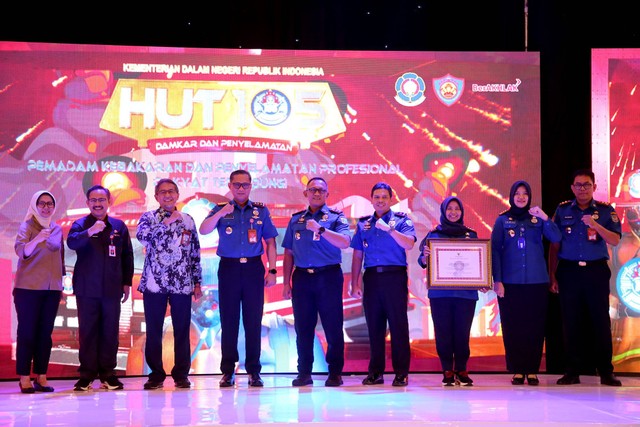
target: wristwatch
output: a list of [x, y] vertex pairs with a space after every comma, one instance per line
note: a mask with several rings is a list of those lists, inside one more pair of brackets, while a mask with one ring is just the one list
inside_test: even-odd
[[322, 234], [326, 231], [325, 227], [321, 226], [318, 231], [319, 236], [320, 235]]
[[275, 274], [273, 275], [277, 274], [277, 270], [275, 269], [269, 269], [268, 272], [270, 274]]

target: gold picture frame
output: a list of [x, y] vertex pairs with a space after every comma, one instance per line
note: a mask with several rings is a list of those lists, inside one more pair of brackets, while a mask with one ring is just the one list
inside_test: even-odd
[[428, 262], [427, 281], [428, 287], [432, 289], [452, 289], [475, 290], [491, 288], [492, 284], [491, 255], [490, 239], [458, 239], [436, 238], [428, 240], [430, 254]]

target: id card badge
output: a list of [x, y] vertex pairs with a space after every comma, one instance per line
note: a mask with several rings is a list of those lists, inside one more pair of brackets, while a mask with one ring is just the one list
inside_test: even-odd
[[313, 241], [320, 241], [320, 234], [316, 232], [313, 232]]
[[597, 232], [596, 230], [592, 228], [588, 228], [587, 231], [588, 240], [591, 241], [596, 241], [597, 239]]
[[517, 241], [518, 248], [520, 249], [524, 249], [526, 245], [526, 242], [524, 237], [519, 237]]
[[257, 235], [257, 230], [252, 228], [246, 231], [248, 231], [248, 239], [249, 243], [254, 244], [258, 242]]
[[187, 230], [186, 230], [184, 231], [183, 231], [181, 239], [181, 245], [186, 246], [190, 244], [191, 240], [191, 232]]
[[110, 244], [108, 248], [109, 252], [109, 256], [111, 257], [115, 257], [116, 255], [116, 249], [115, 245], [111, 244]]

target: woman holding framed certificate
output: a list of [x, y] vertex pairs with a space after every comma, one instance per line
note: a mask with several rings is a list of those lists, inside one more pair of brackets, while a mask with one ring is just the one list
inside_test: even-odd
[[[473, 386], [473, 380], [468, 376], [467, 365], [470, 355], [470, 333], [478, 298], [478, 290], [464, 289], [440, 289], [430, 286], [428, 292], [434, 329], [436, 348], [441, 364], [443, 372], [442, 386]], [[440, 206], [441, 215], [440, 224], [430, 231], [420, 244], [420, 255], [418, 259], [419, 265], [426, 269], [428, 265], [428, 258], [431, 252], [428, 242], [431, 239], [477, 239], [477, 233], [464, 225], [464, 210], [461, 200], [456, 197], [447, 197]]]

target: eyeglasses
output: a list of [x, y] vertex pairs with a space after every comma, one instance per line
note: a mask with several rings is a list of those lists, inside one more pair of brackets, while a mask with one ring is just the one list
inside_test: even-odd
[[170, 195], [177, 194], [177, 191], [174, 189], [171, 189], [167, 190], [160, 190], [159, 189], [158, 194], [163, 196], [166, 195]]
[[230, 185], [234, 186], [232, 187], [237, 190], [241, 188], [246, 190], [250, 188], [251, 188], [252, 184], [250, 183], [239, 183], [235, 182]]
[[88, 201], [93, 204], [98, 203], [103, 203], [107, 201], [107, 198], [92, 198], [88, 199]]
[[576, 190], [589, 190], [594, 186], [590, 183], [574, 183], [573, 186]]
[[308, 188], [305, 190], [309, 192], [312, 194], [316, 194], [316, 193], [320, 194], [324, 194], [327, 193], [327, 190], [320, 188], [314, 187], [310, 187], [312, 188]]
[[37, 205], [38, 208], [46, 208], [44, 207], [52, 208], [56, 205], [55, 204], [54, 202], [46, 202], [40, 201], [42, 202], [38, 202]]

